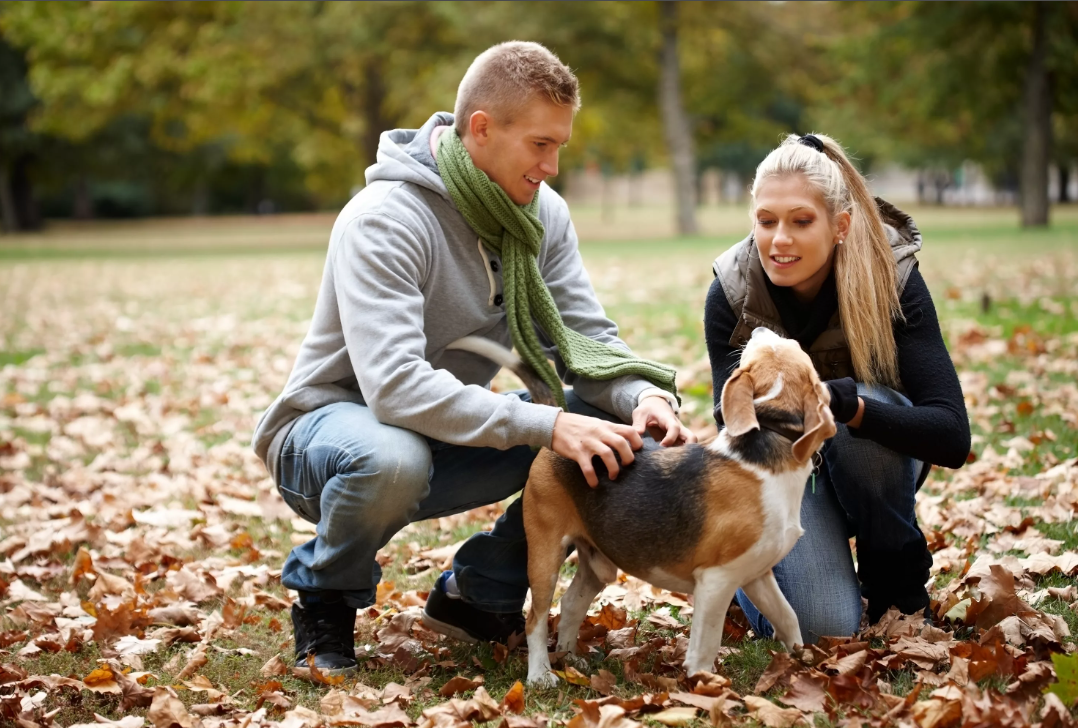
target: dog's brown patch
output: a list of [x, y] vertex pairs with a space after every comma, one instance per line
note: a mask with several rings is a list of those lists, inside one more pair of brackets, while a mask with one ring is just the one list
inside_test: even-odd
[[732, 561], [750, 549], [762, 537], [764, 521], [764, 508], [762, 498], [762, 483], [759, 477], [734, 461], [724, 461], [721, 467], [711, 469], [705, 475], [708, 481], [706, 501], [700, 505], [706, 509], [705, 522], [707, 526], [697, 547], [688, 558], [673, 566], [663, 569], [680, 579], [695, 581], [694, 572], [698, 569], [722, 565]]

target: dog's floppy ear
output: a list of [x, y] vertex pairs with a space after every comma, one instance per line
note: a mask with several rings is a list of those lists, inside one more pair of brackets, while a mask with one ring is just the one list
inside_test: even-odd
[[824, 441], [835, 435], [837, 431], [833, 415], [830, 410], [830, 394], [825, 385], [818, 381], [804, 397], [804, 434], [793, 444], [793, 455], [796, 462], [803, 462], [807, 460], [817, 451]]
[[721, 399], [723, 419], [727, 430], [732, 436], [740, 436], [752, 430], [760, 428], [755, 412], [753, 400], [754, 394], [754, 384], [748, 372], [742, 369], [737, 369], [726, 382], [723, 388]]

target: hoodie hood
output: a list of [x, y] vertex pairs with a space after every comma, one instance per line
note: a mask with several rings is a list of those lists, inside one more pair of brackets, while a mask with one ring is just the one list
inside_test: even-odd
[[438, 126], [451, 126], [454, 121], [453, 113], [437, 112], [419, 129], [397, 129], [384, 132], [380, 135], [376, 163], [366, 169], [365, 176], [367, 185], [377, 181], [409, 182], [431, 190], [448, 199], [449, 194], [439, 174], [436, 161], [430, 151], [430, 139], [433, 132]]

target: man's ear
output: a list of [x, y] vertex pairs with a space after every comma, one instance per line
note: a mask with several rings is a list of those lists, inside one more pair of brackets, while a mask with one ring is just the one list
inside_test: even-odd
[[722, 414], [727, 431], [733, 436], [740, 436], [752, 430], [760, 428], [755, 412], [753, 400], [754, 392], [754, 384], [748, 372], [742, 369], [736, 369], [723, 387], [721, 398]]
[[820, 447], [824, 441], [835, 435], [837, 430], [833, 415], [830, 410], [830, 394], [825, 385], [817, 381], [812, 389], [805, 396], [803, 401], [804, 411], [804, 434], [793, 444], [793, 455], [796, 462], [803, 462], [808, 460]]
[[479, 146], [485, 146], [489, 139], [489, 128], [491, 121], [490, 115], [486, 111], [478, 110], [471, 114], [469, 118], [468, 132], [474, 142]]

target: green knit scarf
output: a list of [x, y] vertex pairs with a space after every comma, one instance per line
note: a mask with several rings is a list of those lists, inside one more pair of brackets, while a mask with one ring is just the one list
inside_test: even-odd
[[537, 261], [545, 231], [539, 219], [539, 193], [527, 205], [518, 205], [495, 183], [475, 166], [456, 130], [447, 129], [439, 140], [437, 162], [440, 174], [457, 208], [487, 247], [502, 258], [505, 302], [512, 341], [523, 361], [531, 365], [551, 389], [563, 409], [567, 409], [561, 384], [555, 371], [546, 358], [534, 327], [533, 319], [554, 343], [569, 370], [581, 376], [597, 380], [606, 380], [635, 373], [677, 397], [674, 368], [636, 357], [622, 350], [594, 340], [567, 327], [562, 320], [552, 296], [541, 276]]

